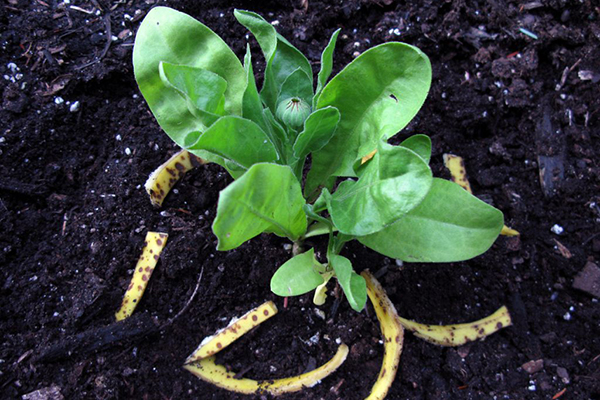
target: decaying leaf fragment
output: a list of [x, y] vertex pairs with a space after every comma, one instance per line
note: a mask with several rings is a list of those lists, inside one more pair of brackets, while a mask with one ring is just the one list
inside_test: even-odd
[[117, 321], [127, 318], [133, 313], [143, 294], [150, 278], [168, 238], [168, 234], [159, 232], [153, 232], [149, 231], [146, 236], [143, 251], [136, 265], [135, 270], [128, 288], [124, 296], [121, 307], [115, 315]]
[[442, 346], [450, 347], [463, 345], [469, 342], [482, 339], [505, 327], [512, 325], [511, 317], [506, 306], [503, 306], [492, 314], [478, 321], [468, 323], [452, 325], [430, 325], [417, 323], [400, 317], [399, 320], [403, 327], [412, 332], [418, 337], [428, 342]]
[[381, 285], [369, 271], [365, 270], [361, 274], [365, 280], [367, 285], [367, 294], [374, 308], [379, 321], [384, 342], [384, 354], [382, 366], [377, 380], [373, 386], [370, 394], [366, 400], [381, 400], [385, 398], [395, 378], [398, 367], [403, 344], [404, 330], [400, 322], [396, 309], [388, 297]]
[[[473, 194], [470, 184], [468, 180], [465, 166], [463, 158], [459, 156], [452, 154], [447, 153], [443, 155], [444, 165], [450, 172], [452, 181], [456, 183], [462, 187], [470, 193]], [[504, 225], [500, 234], [506, 236], [518, 236], [519, 232], [515, 230]]]
[[230, 391], [246, 394], [255, 394], [268, 393], [275, 396], [285, 393], [299, 391], [306, 387], [312, 387], [336, 370], [344, 362], [347, 357], [349, 349], [344, 343], [340, 345], [336, 353], [327, 363], [316, 369], [300, 375], [287, 378], [271, 380], [255, 380], [246, 378], [236, 379], [237, 373], [228, 370], [223, 366], [215, 363], [215, 354], [236, 340], [251, 329], [263, 322], [278, 312], [277, 308], [271, 300], [250, 311], [240, 318], [234, 319], [224, 328], [218, 331], [215, 335], [205, 338], [200, 345], [186, 361], [184, 368], [203, 380]]
[[156, 170], [152, 172], [145, 184], [145, 188], [150, 197], [152, 205], [156, 207], [160, 207], [164, 199], [170, 190], [181, 177], [188, 171], [196, 167], [207, 163], [208, 162], [190, 153], [186, 150], [181, 150], [160, 166]]

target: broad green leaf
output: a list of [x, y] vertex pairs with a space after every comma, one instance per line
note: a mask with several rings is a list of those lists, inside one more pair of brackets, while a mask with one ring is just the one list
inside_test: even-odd
[[222, 39], [206, 26], [186, 14], [164, 7], [154, 7], [145, 17], [137, 33], [133, 53], [133, 61], [135, 77], [141, 92], [161, 127], [181, 147], [187, 134], [194, 131], [205, 131], [206, 125], [188, 110], [187, 101], [175, 90], [166, 86], [160, 77], [159, 68], [160, 62], [199, 68], [212, 72], [222, 77], [227, 83], [225, 94], [224, 110], [226, 114], [241, 115], [243, 94], [246, 86], [246, 75], [239, 60]]
[[261, 97], [265, 104], [275, 113], [276, 107], [276, 102], [283, 83], [291, 73], [300, 68], [305, 72], [312, 83], [312, 69], [306, 57], [283, 37], [277, 33], [274, 27], [258, 14], [252, 12], [241, 10], [235, 10], [234, 14], [238, 21], [248, 29], [254, 35], [262, 49], [266, 62], [266, 66], [263, 87], [261, 91]]
[[389, 257], [411, 262], [449, 262], [460, 261], [472, 258], [485, 252], [493, 243], [501, 231], [503, 224], [503, 216], [502, 212], [478, 199], [453, 182], [434, 178], [431, 188], [423, 202], [396, 223], [375, 234], [358, 238], [360, 242], [374, 250]]
[[317, 89], [315, 95], [313, 106], [316, 108], [316, 102], [332, 71], [333, 61], [333, 54], [335, 47], [338, 35], [341, 29], [337, 29], [332, 35], [328, 44], [322, 53], [321, 58], [321, 68], [319, 74], [318, 72]]
[[340, 255], [335, 255], [330, 257], [329, 261], [334, 270], [339, 283], [343, 290], [350, 305], [355, 311], [360, 312], [365, 306], [367, 295], [366, 283], [363, 277], [354, 272], [350, 260]]
[[[245, 169], [249, 168], [254, 164], [264, 162], [274, 162], [278, 160], [277, 152], [273, 144], [264, 131], [256, 124], [249, 120], [233, 116], [227, 116], [219, 119], [200, 136], [195, 143], [187, 148], [190, 152], [194, 153], [199, 150], [203, 151], [207, 151], [232, 162]], [[200, 158], [204, 154], [200, 153]]]
[[363, 236], [376, 232], [397, 221], [421, 202], [425, 197], [431, 185], [432, 177], [431, 170], [421, 157], [411, 150], [400, 146], [392, 146], [382, 142], [376, 154], [367, 164], [358, 181], [352, 180], [347, 180], [341, 183], [333, 195], [329, 195], [324, 191], [333, 223], [338, 228], [340, 232], [348, 235]]
[[293, 146], [294, 156], [298, 159], [303, 159], [310, 153], [319, 150], [325, 146], [334, 134], [338, 123], [340, 119], [339, 111], [333, 107], [327, 107], [311, 113], [304, 123], [304, 129], [298, 136]]
[[263, 114], [268, 123], [270, 124], [274, 139], [276, 140], [281, 150], [282, 164], [288, 164], [287, 155], [290, 151], [289, 147], [291, 146], [289, 142], [288, 137], [286, 131], [276, 119], [269, 108], [263, 109]]
[[389, 138], [407, 125], [414, 117], [422, 105], [429, 90], [431, 79], [431, 67], [427, 56], [415, 47], [402, 43], [393, 42], [380, 45], [366, 51], [347, 66], [326, 85], [319, 98], [317, 108], [332, 106], [339, 109], [341, 117], [336, 134], [324, 148], [313, 154], [312, 167], [307, 178], [305, 193], [310, 194], [330, 176], [354, 176], [353, 165], [354, 161], [375, 149], [380, 140]]
[[305, 203], [299, 183], [288, 166], [264, 163], [254, 165], [242, 176], [220, 192], [217, 211], [217, 216], [213, 224], [213, 230], [218, 239], [218, 250], [229, 250], [237, 247], [246, 241], [266, 231], [272, 232], [280, 236], [285, 236], [292, 240], [296, 240], [305, 233], [307, 225], [306, 216], [302, 208]]
[[244, 70], [245, 68], [248, 83], [243, 96], [243, 109], [242, 114], [244, 118], [252, 120], [256, 123], [268, 134], [271, 126], [267, 123], [263, 114], [263, 108], [257, 88], [253, 71], [250, 48], [249, 44], [247, 46], [246, 54], [244, 58]]
[[304, 253], [297, 255], [284, 263], [275, 273], [271, 280], [271, 291], [277, 295], [284, 297], [301, 295], [313, 290], [323, 283], [324, 279], [318, 271], [318, 267], [324, 268], [316, 259], [314, 255], [314, 249], [311, 249]]
[[312, 79], [300, 68], [298, 68], [287, 77], [283, 83], [278, 98], [278, 103], [293, 97], [298, 97], [306, 102], [310, 106], [313, 96]]
[[177, 90], [193, 103], [192, 104], [199, 110], [204, 110], [213, 113], [222, 113], [224, 104], [225, 93], [227, 86], [227, 81], [215, 73], [201, 68], [173, 64], [165, 62], [159, 62], [159, 73], [164, 84], [170, 86]]
[[427, 135], [418, 134], [410, 137], [399, 144], [402, 146], [410, 149], [416, 153], [428, 164], [429, 164], [431, 156], [432, 145], [431, 144], [431, 140]]

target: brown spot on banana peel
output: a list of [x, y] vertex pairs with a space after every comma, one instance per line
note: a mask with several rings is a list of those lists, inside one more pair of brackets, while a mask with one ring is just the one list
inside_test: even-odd
[[[123, 301], [121, 307], [115, 315], [117, 321], [127, 318], [133, 313], [143, 294], [161, 253], [166, 243], [168, 236], [166, 233], [154, 232], [149, 231], [146, 236], [141, 256], [139, 258], [130, 283], [127, 290], [124, 295]], [[154, 254], [154, 257], [150, 257], [150, 254]]]
[[207, 357], [211, 354], [215, 354], [232, 343], [240, 337], [256, 326], [270, 318], [278, 312], [277, 308], [272, 301], [268, 301], [251, 310], [239, 318], [233, 319], [226, 327], [219, 330], [214, 334], [204, 339], [198, 347], [188, 358], [184, 364], [188, 364]]
[[192, 363], [184, 365], [184, 368], [203, 380], [230, 391], [246, 394], [262, 394], [267, 393], [276, 396], [286, 393], [298, 391], [315, 385], [332, 373], [346, 360], [348, 353], [348, 348], [345, 344], [341, 344], [338, 348], [336, 354], [326, 363], [320, 367], [307, 373], [287, 378], [261, 381], [245, 378], [237, 379], [235, 372], [229, 371], [223, 366], [215, 363], [215, 357], [208, 357]]
[[[452, 154], [447, 153], [443, 155], [443, 159], [445, 167], [447, 168], [451, 175], [451, 180], [458, 184], [470, 193], [473, 194], [470, 184], [467, 177], [464, 161], [462, 157]], [[518, 236], [519, 232], [515, 230], [504, 225], [499, 235], [510, 236]]]
[[160, 207], [164, 199], [177, 180], [181, 178], [186, 172], [200, 165], [206, 164], [208, 161], [202, 159], [190, 153], [186, 150], [181, 150], [160, 166], [151, 174], [145, 184], [145, 188], [150, 197], [152, 205], [156, 207]]
[[[376, 313], [384, 340], [384, 353], [382, 365], [378, 378], [366, 400], [383, 400], [386, 396], [394, 380], [398, 367], [403, 344], [404, 330], [401, 324], [395, 308], [387, 296], [382, 286], [367, 269], [361, 273], [367, 284], [367, 293]], [[394, 340], [390, 339], [394, 336]]]
[[424, 340], [437, 345], [449, 347], [460, 346], [472, 341], [478, 340], [486, 337], [505, 327], [512, 325], [511, 317], [507, 308], [503, 306], [491, 315], [480, 320], [470, 323], [450, 325], [429, 325], [421, 324], [400, 317], [399, 320], [404, 327], [412, 332], [418, 337]]

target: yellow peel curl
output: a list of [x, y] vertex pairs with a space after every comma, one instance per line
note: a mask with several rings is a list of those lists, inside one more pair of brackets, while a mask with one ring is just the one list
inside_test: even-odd
[[[443, 155], [444, 166], [448, 169], [451, 175], [451, 180], [456, 183], [462, 187], [470, 193], [473, 194], [470, 184], [468, 180], [465, 166], [463, 158], [459, 156], [447, 153]], [[515, 230], [504, 225], [500, 233], [501, 235], [508, 236], [518, 236], [519, 232]]]
[[507, 307], [503, 306], [491, 315], [475, 322], [452, 325], [429, 325], [417, 323], [400, 317], [399, 319], [404, 328], [412, 332], [418, 337], [428, 342], [442, 346], [460, 346], [472, 341], [478, 340], [486, 337], [505, 327], [513, 325]]
[[117, 321], [123, 320], [132, 314], [140, 300], [143, 294], [161, 253], [167, 240], [169, 234], [157, 232], [148, 232], [145, 239], [145, 244], [140, 257], [136, 265], [135, 270], [128, 288], [124, 296], [121, 307], [115, 315]]
[[398, 367], [403, 344], [404, 330], [400, 323], [397, 311], [385, 292], [382, 286], [367, 269], [361, 273], [367, 284], [367, 293], [369, 298], [372, 303], [379, 321], [384, 342], [384, 355], [381, 369], [376, 382], [373, 386], [367, 400], [381, 400], [385, 398], [395, 378]]
[[190, 153], [186, 150], [181, 150], [160, 166], [151, 174], [145, 184], [145, 188], [150, 197], [151, 202], [153, 206], [160, 207], [164, 199], [170, 190], [181, 177], [188, 171], [196, 167], [208, 162]]
[[233, 319], [226, 327], [219, 330], [213, 335], [204, 339], [198, 347], [188, 358], [184, 364], [188, 364], [213, 355], [225, 348], [253, 328], [270, 318], [278, 312], [276, 305], [272, 301], [268, 301], [244, 314], [242, 317]]
[[316, 369], [307, 373], [292, 377], [280, 379], [261, 381], [246, 378], [236, 379], [236, 373], [227, 370], [224, 366], [216, 364], [214, 356], [202, 359], [196, 362], [190, 364], [184, 365], [184, 369], [189, 371], [201, 379], [224, 389], [245, 394], [255, 394], [268, 393], [275, 396], [285, 393], [293, 392], [301, 390], [306, 387], [311, 387], [317, 384], [323, 379], [333, 372], [344, 362], [347, 357], [349, 349], [345, 344], [341, 344], [336, 353], [328, 362]]

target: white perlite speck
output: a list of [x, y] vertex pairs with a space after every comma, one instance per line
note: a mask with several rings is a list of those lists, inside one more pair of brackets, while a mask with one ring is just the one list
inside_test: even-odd
[[564, 232], [564, 228], [557, 224], [555, 224], [551, 229], [552, 232], [558, 235], [562, 234]]

